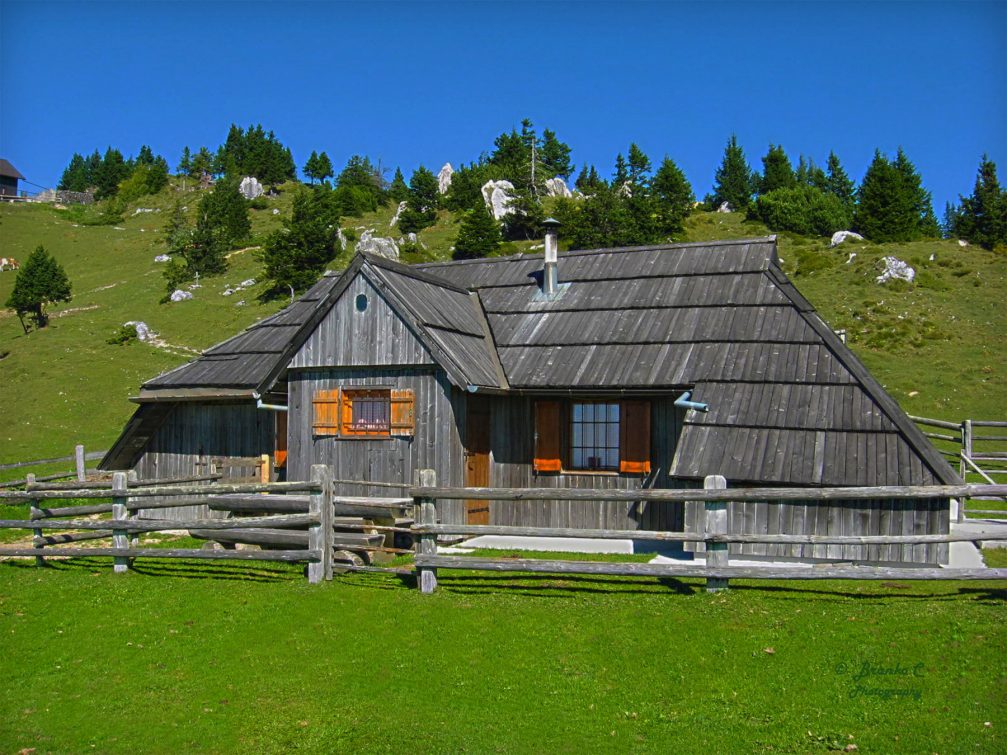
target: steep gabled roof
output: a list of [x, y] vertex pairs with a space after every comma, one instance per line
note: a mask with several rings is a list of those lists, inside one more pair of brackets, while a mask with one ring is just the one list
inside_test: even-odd
[[501, 391], [584, 393], [693, 391], [695, 400], [710, 404], [710, 413], [686, 412], [670, 474], [691, 479], [719, 473], [733, 480], [798, 484], [921, 484], [958, 482], [957, 475], [847, 347], [840, 341], [778, 267], [775, 237], [754, 239], [571, 252], [559, 256], [560, 293], [548, 298], [541, 294], [542, 255], [407, 266], [369, 255], [357, 255], [342, 276], [327, 275], [303, 297], [280, 312], [206, 352], [200, 359], [149, 381], [143, 390], [151, 399], [177, 390], [264, 393], [282, 379], [292, 358], [356, 275], [365, 275], [458, 387], [476, 386]]
[[0, 176], [21, 179], [25, 178], [9, 161], [3, 158], [0, 158]]

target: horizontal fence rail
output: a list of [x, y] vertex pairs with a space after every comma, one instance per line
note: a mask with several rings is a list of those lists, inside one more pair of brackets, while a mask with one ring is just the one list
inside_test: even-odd
[[[1007, 496], [1007, 485], [896, 486], [844, 488], [726, 488], [726, 480], [719, 476], [707, 477], [703, 489], [626, 490], [551, 488], [514, 489], [437, 487], [432, 470], [421, 471], [421, 484], [408, 490], [414, 498], [416, 550], [415, 563], [419, 589], [428, 594], [437, 588], [437, 569], [672, 577], [706, 577], [708, 592], [725, 589], [730, 579], [805, 580], [833, 579], [844, 580], [974, 580], [1007, 579], [1007, 569], [941, 568], [838, 564], [744, 566], [728, 564], [728, 544], [807, 545], [914, 545], [982, 541], [1007, 541], [1007, 532], [980, 535], [917, 533], [892, 535], [728, 533], [727, 502], [804, 501], [827, 502], [831, 505], [874, 499], [938, 499]], [[537, 501], [576, 501], [589, 505], [609, 501], [636, 501], [690, 502], [703, 505], [705, 520], [701, 517], [701, 532], [690, 532], [453, 524], [440, 523], [437, 508], [440, 500]], [[503, 559], [438, 554], [437, 537], [447, 535], [474, 537], [488, 535], [639, 540], [705, 544], [705, 563], [629, 563], [507, 558]]]

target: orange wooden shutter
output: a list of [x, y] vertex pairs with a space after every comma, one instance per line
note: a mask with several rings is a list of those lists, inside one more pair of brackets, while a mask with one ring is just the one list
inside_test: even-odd
[[621, 406], [620, 431], [620, 473], [640, 474], [649, 473], [651, 468], [650, 457], [650, 401], [622, 401]]
[[339, 416], [339, 389], [321, 390], [315, 392], [313, 400], [314, 415], [313, 430], [313, 435], [338, 435], [340, 427]]
[[536, 401], [535, 406], [535, 433], [534, 470], [540, 472], [558, 472], [562, 470], [560, 437], [561, 411], [561, 405], [559, 401]]
[[276, 412], [275, 423], [275, 461], [274, 466], [277, 468], [285, 468], [287, 459], [287, 441], [288, 417], [287, 412], [283, 411]]
[[391, 417], [390, 434], [396, 436], [412, 436], [415, 432], [415, 408], [414, 391], [410, 389], [391, 390]]
[[356, 435], [360, 434], [352, 429], [353, 415], [353, 397], [350, 392], [344, 390], [342, 393], [341, 410], [341, 435]]

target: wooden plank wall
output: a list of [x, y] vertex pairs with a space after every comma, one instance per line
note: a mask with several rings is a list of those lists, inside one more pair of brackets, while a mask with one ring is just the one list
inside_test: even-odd
[[[411, 365], [434, 364], [433, 359], [404, 321], [400, 319], [381, 294], [364, 276], [358, 275], [343, 293], [327, 315], [311, 334], [294, 357], [290, 369], [341, 366]], [[362, 312], [357, 309], [356, 298], [362, 294], [367, 298], [367, 308]]]
[[[536, 473], [532, 467], [534, 444], [534, 399], [519, 397], [494, 397], [491, 401], [491, 486], [509, 488], [538, 487], [618, 489], [693, 487], [693, 483], [670, 479], [668, 473], [680, 433], [683, 412], [674, 407], [672, 397], [652, 399], [651, 473], [646, 476], [609, 473]], [[683, 503], [547, 501], [522, 502], [494, 501], [490, 505], [490, 522], [496, 525], [589, 528], [682, 530], [684, 522]]]
[[[782, 534], [881, 535], [916, 534], [948, 534], [950, 522], [949, 499], [879, 499], [830, 504], [812, 501], [731, 502], [728, 507], [728, 532], [732, 534]], [[732, 556], [772, 557], [941, 564], [948, 563], [948, 544], [854, 546], [833, 544], [821, 545], [730, 544], [729, 551]], [[686, 511], [685, 530], [699, 533], [703, 520], [703, 504], [688, 504]], [[704, 551], [703, 544], [686, 545], [686, 550]]]
[[[452, 388], [443, 371], [424, 367], [396, 368], [332, 368], [288, 372], [289, 407], [288, 438], [288, 480], [307, 480], [313, 463], [331, 466], [335, 479], [412, 484], [415, 470], [436, 469], [438, 484], [460, 486], [464, 485], [464, 460], [460, 428], [465, 426], [464, 395]], [[342, 439], [331, 436], [314, 437], [312, 433], [312, 396], [316, 390], [330, 390], [339, 387], [377, 387], [414, 390], [416, 435], [410, 438], [395, 437]], [[392, 497], [398, 492], [390, 488], [336, 485], [336, 493], [342, 495]], [[462, 522], [463, 502], [453, 502], [440, 507], [446, 522]]]
[[[180, 477], [206, 473], [205, 463], [212, 457], [248, 458], [274, 453], [275, 412], [256, 409], [254, 402], [230, 403], [180, 403], [174, 406], [134, 467], [140, 479]], [[141, 511], [140, 516], [173, 519], [213, 518], [223, 516], [220, 512], [212, 512], [206, 506]], [[240, 476], [240, 469], [235, 468], [229, 476]]]

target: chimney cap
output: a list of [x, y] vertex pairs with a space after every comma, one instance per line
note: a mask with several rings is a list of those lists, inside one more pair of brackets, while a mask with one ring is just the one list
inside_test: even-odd
[[555, 230], [563, 224], [561, 222], [555, 219], [550, 217], [542, 221], [542, 226], [547, 230]]

